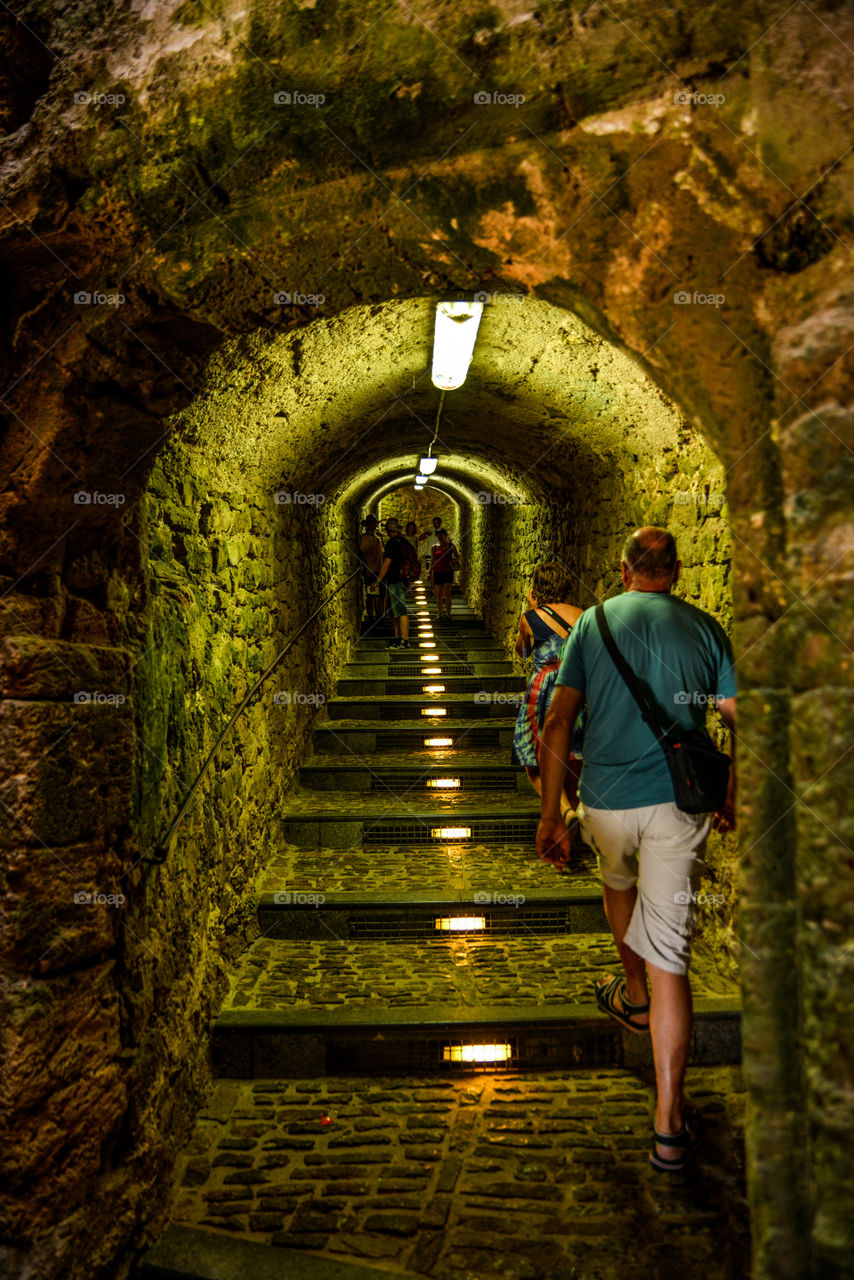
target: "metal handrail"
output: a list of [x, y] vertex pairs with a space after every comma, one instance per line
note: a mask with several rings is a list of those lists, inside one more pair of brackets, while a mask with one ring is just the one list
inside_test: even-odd
[[173, 835], [189, 808], [204, 777], [220, 746], [241, 714], [258, 690], [277, 666], [306, 628], [338, 593], [355, 577], [363, 571], [360, 564], [315, 610], [303, 623], [263, 672], [241, 702], [214, 744], [171, 825], [153, 847], [154, 856], [149, 858], [144, 857], [139, 860], [150, 865], [161, 865], [165, 862]]

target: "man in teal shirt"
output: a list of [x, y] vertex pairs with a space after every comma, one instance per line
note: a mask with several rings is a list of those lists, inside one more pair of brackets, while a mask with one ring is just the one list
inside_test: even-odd
[[[603, 643], [592, 608], [578, 620], [567, 642], [550, 710], [541, 734], [542, 807], [536, 847], [540, 856], [559, 864], [569, 857], [569, 835], [558, 810], [573, 724], [586, 702], [587, 710], [579, 814], [583, 834], [599, 856], [605, 908], [625, 972], [595, 985], [598, 1006], [634, 1033], [651, 1034], [657, 1086], [655, 1134], [650, 1160], [658, 1170], [682, 1172], [702, 1137], [702, 1119], [684, 1106], [683, 1088], [692, 1028], [692, 1005], [688, 972], [691, 942], [696, 926], [696, 894], [706, 866], [702, 858], [711, 825], [724, 832], [734, 825], [734, 763], [725, 807], [717, 814], [688, 815], [677, 808], [665, 755]], [[681, 569], [672, 535], [664, 529], [645, 527], [633, 532], [622, 551], [623, 594], [607, 601], [604, 611], [617, 648], [652, 694], [665, 720], [675, 728], [703, 727], [708, 704], [715, 704], [733, 739], [735, 727], [735, 686], [731, 645], [719, 624], [709, 615], [670, 594]]]

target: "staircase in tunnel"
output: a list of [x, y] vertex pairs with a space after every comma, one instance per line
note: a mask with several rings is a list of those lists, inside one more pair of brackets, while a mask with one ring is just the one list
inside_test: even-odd
[[[623, 1031], [595, 1009], [593, 979], [618, 964], [590, 852], [562, 877], [536, 857], [533, 846], [539, 803], [523, 771], [508, 764], [522, 678], [458, 593], [450, 620], [438, 622], [426, 591], [418, 587], [410, 649], [389, 649], [390, 627], [382, 623], [361, 639], [314, 735], [314, 754], [304, 762], [299, 790], [281, 817], [284, 840], [257, 880], [259, 936], [241, 956], [213, 1032], [214, 1088], [177, 1166], [169, 1228], [141, 1263], [140, 1280], [376, 1280], [382, 1275], [558, 1280], [584, 1262], [596, 1280], [630, 1280], [671, 1269], [684, 1276], [743, 1277], [748, 1249], [740, 1132], [743, 1112], [737, 996], [702, 956], [692, 970], [696, 1017], [690, 1084], [711, 1128], [711, 1180], [700, 1192], [683, 1179], [656, 1181], [647, 1164], [652, 1096], [648, 1040]], [[649, 1223], [678, 1222], [679, 1234], [661, 1240]], [[625, 1201], [613, 1210], [615, 1183]]]
[[[301, 768], [301, 788], [282, 817], [285, 852], [271, 859], [258, 882], [260, 936], [243, 955], [214, 1033], [214, 1061], [220, 1075], [241, 1078], [335, 1073], [442, 1072], [491, 1058], [517, 1068], [621, 1066], [647, 1048], [596, 1010], [593, 981], [618, 961], [605, 918], [594, 856], [589, 849], [564, 876], [537, 858], [533, 846], [540, 804], [523, 770], [509, 764], [515, 718], [525, 682], [458, 593], [450, 620], [437, 620], [429, 591], [419, 584], [411, 614], [412, 648], [389, 649], [390, 632], [364, 635], [315, 734], [315, 753]], [[739, 1056], [737, 997], [699, 954], [692, 973], [697, 1019], [692, 1062], [734, 1061]]]

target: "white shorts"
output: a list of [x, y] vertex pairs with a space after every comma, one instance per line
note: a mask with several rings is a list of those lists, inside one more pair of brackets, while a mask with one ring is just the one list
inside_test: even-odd
[[603, 881], [610, 889], [627, 890], [637, 884], [638, 896], [624, 942], [644, 960], [669, 973], [687, 974], [690, 962], [690, 943], [698, 923], [696, 898], [703, 874], [708, 870], [703, 858], [712, 820], [712, 814], [691, 815], [683, 813], [673, 802], [619, 810], [594, 809], [581, 805], [578, 811], [584, 838], [597, 854]]

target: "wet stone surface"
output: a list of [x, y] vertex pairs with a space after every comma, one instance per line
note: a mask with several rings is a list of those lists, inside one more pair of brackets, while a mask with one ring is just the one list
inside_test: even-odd
[[172, 1219], [178, 1224], [231, 1233], [256, 1242], [355, 1259], [375, 1259], [391, 1270], [445, 1278], [502, 1276], [531, 1280], [633, 1280], [637, 1277], [740, 1278], [748, 1273], [748, 1226], [743, 1177], [743, 1084], [738, 1067], [715, 1067], [689, 1071], [688, 1097], [704, 1114], [708, 1133], [695, 1166], [684, 1176], [657, 1175], [648, 1164], [653, 1100], [652, 1081], [626, 1070], [417, 1079], [220, 1082], [199, 1117], [176, 1174]]
[[[340, 1006], [376, 1008], [417, 1007], [451, 1003], [461, 1010], [481, 1005], [538, 1007], [574, 1003], [595, 1005], [594, 981], [620, 964], [611, 934], [587, 934], [475, 940], [467, 938], [425, 942], [256, 940], [241, 958], [225, 1009], [335, 1008]], [[695, 998], [716, 994], [736, 994], [735, 984], [718, 973], [701, 952], [694, 956], [690, 980]]]

